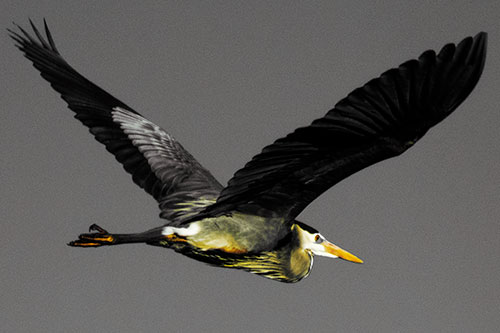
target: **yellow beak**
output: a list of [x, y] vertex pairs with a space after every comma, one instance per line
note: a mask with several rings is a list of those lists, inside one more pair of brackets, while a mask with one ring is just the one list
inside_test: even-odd
[[331, 243], [327, 241], [325, 241], [321, 244], [324, 246], [326, 252], [333, 255], [343, 259], [349, 261], [356, 263], [363, 263], [363, 261], [354, 255]]

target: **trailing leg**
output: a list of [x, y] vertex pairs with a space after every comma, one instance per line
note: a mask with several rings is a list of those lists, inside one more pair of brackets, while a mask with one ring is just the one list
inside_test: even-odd
[[92, 224], [89, 228], [90, 233], [86, 233], [79, 235], [79, 239], [68, 243], [69, 246], [76, 247], [95, 247], [106, 246], [130, 243], [148, 243], [157, 240], [162, 237], [160, 229], [154, 229], [143, 233], [121, 234], [109, 234], [106, 230], [95, 224]]

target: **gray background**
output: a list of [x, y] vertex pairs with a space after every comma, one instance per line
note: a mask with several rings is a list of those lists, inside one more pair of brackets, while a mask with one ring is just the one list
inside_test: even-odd
[[243, 332], [363, 331], [372, 332], [492, 332], [500, 327], [500, 173], [500, 112], [499, 108], [500, 8], [498, 1], [420, 3], [382, 2], [169, 2], [33, 1], [1, 1], [0, 28], [12, 27], [12, 19], [26, 27], [28, 16], [38, 23], [46, 16], [61, 54], [80, 72], [170, 132], [223, 183], [265, 145], [320, 116], [353, 89], [390, 68], [431, 48], [435, 49], [483, 30], [490, 32], [488, 58], [483, 76], [473, 93], [458, 110], [401, 157], [382, 162], [347, 179], [319, 198], [298, 217], [317, 228], [329, 239], [366, 260], [364, 266], [318, 257], [311, 275], [298, 284], [286, 285], [239, 271], [213, 268], [166, 250], [140, 245], [75, 250], [64, 245], [95, 222], [113, 232], [137, 232], [159, 225], [157, 204], [137, 186], [106, 151], [73, 119], [65, 104], [14, 47], [4, 31], [1, 35], [1, 147], [0, 332], [166, 331]]

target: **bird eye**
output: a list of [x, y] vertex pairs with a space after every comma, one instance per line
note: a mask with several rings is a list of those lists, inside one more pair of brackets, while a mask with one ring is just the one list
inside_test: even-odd
[[321, 243], [323, 241], [319, 234], [317, 234], [314, 239], [316, 243]]

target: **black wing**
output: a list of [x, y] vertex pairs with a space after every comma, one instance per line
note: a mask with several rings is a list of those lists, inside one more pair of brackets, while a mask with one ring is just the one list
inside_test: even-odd
[[314, 121], [310, 126], [301, 128], [269, 145], [234, 175], [214, 205], [210, 206], [200, 214], [214, 216], [230, 212], [234, 210], [264, 216], [283, 216], [287, 222], [294, 218], [312, 201], [336, 183], [356, 172], [379, 161], [401, 154], [409, 148], [431, 128], [450, 114], [472, 91], [479, 79], [485, 63], [487, 34], [482, 32], [472, 38], [466, 38], [456, 46], [452, 44], [446, 44], [437, 56], [434, 51], [426, 51], [416, 60], [410, 60], [372, 80], [362, 87], [355, 90], [342, 100], [322, 118]]
[[222, 188], [215, 178], [204, 168], [171, 136], [162, 129], [146, 119], [132, 109], [91, 82], [74, 70], [59, 54], [45, 21], [44, 22], [47, 41], [30, 21], [33, 30], [38, 40], [29, 35], [25, 30], [18, 26], [22, 34], [9, 30], [12, 38], [17, 42], [17, 46], [40, 72], [42, 77], [46, 79], [68, 104], [69, 108], [76, 113], [75, 118], [87, 126], [96, 139], [106, 147], [132, 176], [133, 181], [151, 195], [159, 202], [162, 212], [160, 216], [173, 222], [177, 222], [204, 209], [208, 205], [214, 203]]

